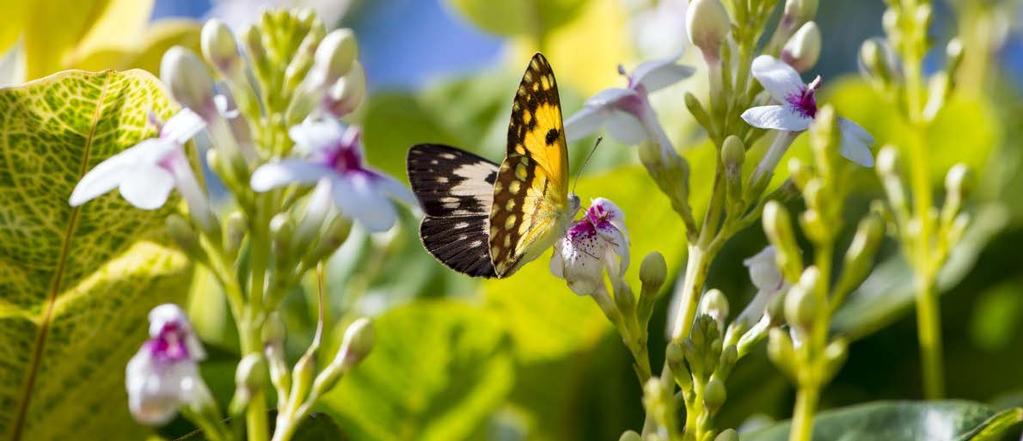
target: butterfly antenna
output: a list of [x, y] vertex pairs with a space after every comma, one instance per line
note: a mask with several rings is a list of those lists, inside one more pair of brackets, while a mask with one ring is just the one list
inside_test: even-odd
[[594, 145], [591, 150], [586, 157], [578, 170], [576, 174], [575, 180], [572, 187], [571, 193], [575, 194], [576, 187], [580, 178], [582, 172], [595, 152], [598, 146], [601, 144], [603, 137], [598, 137]]

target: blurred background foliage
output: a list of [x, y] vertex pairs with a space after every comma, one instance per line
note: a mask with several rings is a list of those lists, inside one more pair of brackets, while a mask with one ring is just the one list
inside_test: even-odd
[[[162, 52], [173, 44], [196, 46], [199, 19], [216, 15], [238, 29], [255, 19], [261, 6], [314, 6], [328, 22], [355, 29], [372, 94], [351, 121], [364, 127], [368, 161], [394, 176], [403, 177], [406, 149], [416, 142], [446, 142], [497, 160], [502, 155], [512, 93], [530, 52], [544, 51], [556, 70], [566, 117], [579, 109], [584, 98], [603, 88], [625, 84], [616, 68], [684, 50], [684, 0], [35, 0], [0, 0], [5, 16], [0, 41], [0, 86], [71, 68], [95, 70], [139, 67], [155, 72]], [[420, 246], [415, 216], [405, 212], [400, 226], [384, 236], [356, 232], [332, 261], [327, 282], [335, 330], [325, 347], [335, 347], [347, 322], [360, 315], [377, 316], [378, 348], [325, 402], [321, 410], [337, 418], [345, 431], [371, 439], [609, 440], [643, 422], [640, 395], [626, 351], [592, 301], [574, 295], [548, 272], [546, 256], [508, 280], [482, 282], [454, 274], [435, 262]], [[1023, 5], [1009, 0], [938, 0], [932, 37], [939, 49], [953, 34], [961, 34], [968, 48], [956, 98], [938, 118], [929, 138], [935, 190], [949, 165], [962, 160], [975, 169], [978, 182], [969, 206], [977, 220], [940, 279], [949, 396], [998, 406], [1023, 405], [1023, 278], [1019, 247], [1023, 240], [1023, 117]], [[824, 408], [888, 399], [918, 399], [921, 395], [909, 269], [889, 241], [875, 273], [838, 313], [833, 326], [854, 339], [846, 366], [822, 396]], [[882, 1], [822, 0], [817, 20], [825, 37], [818, 71], [824, 78], [824, 97], [846, 116], [864, 125], [880, 143], [904, 139], [900, 120], [857, 75], [856, 56], [861, 41], [881, 34]], [[579, 178], [577, 191], [583, 199], [605, 196], [622, 206], [632, 241], [633, 267], [627, 277], [635, 281], [639, 261], [648, 251], [662, 251], [675, 275], [684, 260], [685, 244], [680, 223], [629, 149], [606, 138]], [[729, 399], [718, 420], [720, 427], [752, 427], [789, 416], [793, 393], [760, 349], [738, 366], [728, 383]], [[237, 344], [225, 305], [207, 275], [195, 274], [190, 310], [213, 356], [204, 366], [208, 381], [225, 403], [229, 396]], [[698, 75], [651, 98], [663, 125], [693, 167], [691, 182], [699, 211], [712, 178], [713, 150], [683, 108], [682, 91], [706, 94], [705, 75]], [[707, 286], [723, 290], [737, 312], [755, 291], [741, 262], [767, 244], [758, 226], [730, 241], [713, 267]], [[289, 348], [296, 353], [307, 345], [316, 322], [311, 283], [288, 298]], [[850, 225], [882, 194], [872, 169], [858, 171], [856, 190], [846, 210]], [[652, 348], [663, 348], [665, 298], [652, 326]], [[573, 176], [595, 139], [570, 145]], [[182, 420], [162, 430], [173, 437], [189, 429]], [[685, 50], [686, 63], [703, 68], [694, 50]], [[808, 156], [804, 138], [787, 155]], [[929, 58], [934, 65], [942, 54], [938, 49]]]

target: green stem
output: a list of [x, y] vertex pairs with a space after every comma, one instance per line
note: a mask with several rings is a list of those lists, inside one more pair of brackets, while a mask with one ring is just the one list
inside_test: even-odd
[[697, 246], [690, 245], [688, 249], [688, 261], [681, 291], [681, 301], [676, 314], [672, 334], [672, 341], [681, 341], [688, 336], [697, 311], [701, 292], [709, 270], [710, 264], [714, 256]]
[[793, 419], [789, 436], [789, 441], [810, 441], [812, 437], [814, 415], [819, 401], [819, 390], [815, 387], [805, 387], [801, 386], [797, 393], [795, 412]]
[[943, 350], [942, 345], [939, 304], [934, 285], [934, 280], [930, 277], [918, 276], [915, 280], [917, 291], [917, 305], [918, 332], [924, 383], [924, 395], [926, 399], [941, 399], [944, 395]]
[[[268, 423], [266, 398], [263, 388], [257, 388], [246, 409], [246, 415], [247, 437], [249, 441], [267, 441]], [[242, 323], [241, 346], [242, 354], [260, 353], [262, 349], [261, 336], [261, 327], [252, 325], [251, 317], [247, 317]]]
[[[261, 331], [264, 320], [264, 313], [262, 309], [266, 274], [269, 257], [270, 241], [268, 228], [269, 222], [269, 199], [272, 194], [265, 194], [258, 197], [252, 225], [252, 247], [251, 268], [247, 314], [240, 324], [241, 348], [243, 356], [250, 354], [261, 354], [263, 350]], [[247, 437], [249, 441], [266, 441], [268, 437], [269, 425], [268, 425], [266, 397], [263, 388], [259, 388], [252, 398], [246, 410]]]

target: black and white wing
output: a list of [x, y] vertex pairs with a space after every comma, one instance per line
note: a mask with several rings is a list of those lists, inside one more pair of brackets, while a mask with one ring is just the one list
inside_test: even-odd
[[419, 144], [410, 148], [407, 159], [407, 170], [412, 189], [426, 214], [420, 227], [420, 237], [426, 249], [446, 266], [465, 274], [477, 277], [498, 277], [490, 256], [489, 231], [489, 220], [493, 198], [493, 187], [499, 169], [499, 165], [471, 153], [449, 146], [434, 144]]

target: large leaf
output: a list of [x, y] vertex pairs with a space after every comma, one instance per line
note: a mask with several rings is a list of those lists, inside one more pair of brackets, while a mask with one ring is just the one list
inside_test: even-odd
[[141, 70], [122, 73], [65, 72], [18, 88], [0, 90], [0, 274], [0, 409], [0, 432], [5, 438], [46, 439], [84, 439], [109, 437], [112, 433], [131, 434], [141, 431], [128, 415], [123, 387], [124, 366], [145, 335], [147, 311], [157, 304], [179, 299], [185, 294], [188, 278], [186, 259], [157, 242], [168, 210], [138, 211], [113, 194], [73, 210], [66, 201], [82, 174], [106, 158], [154, 134], [146, 119], [149, 110], [164, 118], [171, 116], [171, 104], [156, 79]]
[[475, 25], [488, 32], [502, 36], [530, 36], [542, 40], [553, 30], [567, 22], [574, 16], [585, 2], [581, 0], [448, 0], [447, 4]]
[[[938, 441], [947, 440], [992, 439], [1012, 425], [1020, 421], [1020, 409], [1015, 409], [1005, 412], [1000, 412], [985, 405], [963, 401], [942, 401], [920, 402], [893, 401], [870, 403], [822, 412], [815, 419], [813, 440], [818, 441], [838, 440], [879, 441], [923, 440]], [[760, 431], [742, 436], [743, 441], [783, 441], [788, 439], [789, 423], [783, 422]]]
[[80, 57], [101, 47], [135, 44], [133, 39], [124, 37], [139, 35], [146, 25], [154, 0], [35, 0], [29, 9], [23, 37], [25, 46], [27, 67], [26, 74], [28, 79], [38, 78], [74, 64]]
[[505, 398], [513, 383], [513, 365], [505, 334], [494, 316], [482, 309], [450, 301], [427, 302], [423, 301], [397, 308], [379, 317], [375, 323], [377, 341], [370, 356], [342, 380], [338, 388], [326, 397], [324, 403], [327, 412], [334, 415], [347, 435], [357, 440], [418, 440], [429, 441], [478, 439], [486, 419]]

